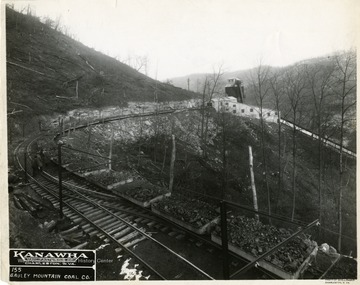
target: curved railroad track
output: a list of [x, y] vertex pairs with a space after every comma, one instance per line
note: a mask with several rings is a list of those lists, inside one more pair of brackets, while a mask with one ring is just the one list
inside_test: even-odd
[[[89, 237], [96, 236], [102, 239], [105, 243], [112, 242], [118, 245], [117, 251], [126, 253], [126, 257], [132, 256], [141, 263], [142, 267], [146, 268], [145, 272], [151, 272], [154, 279], [173, 279], [177, 276], [187, 276], [191, 279], [215, 279], [212, 276], [182, 256], [184, 253], [177, 253], [169, 247], [169, 243], [165, 244], [155, 239], [153, 234], [149, 231], [157, 230], [164, 235], [170, 237], [176, 242], [183, 240], [191, 243], [202, 251], [216, 259], [221, 258], [221, 247], [213, 242], [208, 237], [200, 236], [169, 221], [165, 220], [148, 210], [135, 205], [116, 196], [108, 193], [96, 186], [69, 173], [64, 181], [63, 188], [64, 214], [74, 222], [74, 228], [81, 228]], [[131, 249], [142, 243], [152, 243], [155, 250], [162, 251], [174, 260], [174, 264], [180, 264], [174, 268], [181, 268], [182, 272], [178, 274], [161, 272], [161, 267], [155, 268]], [[30, 185], [37, 193], [51, 201], [55, 207], [59, 208], [58, 183], [56, 178], [47, 172], [35, 177], [30, 177]], [[24, 152], [31, 153], [31, 144], [39, 138], [41, 134], [20, 144], [16, 149], [14, 153], [19, 166], [23, 169], [19, 153]], [[250, 275], [244, 276], [245, 279], [266, 278], [276, 278], [272, 274], [260, 268], [249, 271]], [[235, 271], [246, 264], [245, 260], [231, 253], [231, 269]], [[77, 248], [85, 247], [86, 243], [75, 246]], [[187, 274], [182, 271], [186, 268]]]

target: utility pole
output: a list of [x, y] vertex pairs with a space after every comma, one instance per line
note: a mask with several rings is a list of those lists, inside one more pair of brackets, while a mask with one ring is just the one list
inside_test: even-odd
[[62, 169], [61, 152], [61, 148], [64, 142], [60, 141], [58, 143], [58, 172], [59, 190], [59, 197], [60, 209], [59, 213], [60, 215], [60, 219], [64, 218], [63, 217], [63, 209], [62, 192]]

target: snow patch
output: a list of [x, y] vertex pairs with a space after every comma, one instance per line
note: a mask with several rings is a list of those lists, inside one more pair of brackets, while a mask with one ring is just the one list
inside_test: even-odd
[[148, 276], [143, 276], [142, 273], [144, 271], [137, 271], [137, 269], [136, 268], [140, 265], [136, 264], [135, 263], [134, 268], [128, 268], [130, 262], [129, 262], [131, 258], [127, 258], [129, 259], [126, 259], [121, 268], [120, 276], [121, 275], [125, 274], [124, 279], [125, 280], [136, 280], [136, 281], [140, 280], [141, 277], [145, 278], [147, 280], [149, 279], [150, 275]]

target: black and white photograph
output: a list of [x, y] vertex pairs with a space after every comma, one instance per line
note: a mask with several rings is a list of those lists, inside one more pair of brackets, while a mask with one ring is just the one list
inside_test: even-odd
[[320, 284], [356, 284], [358, 279], [357, 247], [356, 138], [357, 49], [360, 3], [355, 0], [98, 0], [1, 0], [1, 138], [0, 160], [2, 197], [1, 202], [1, 278], [5, 284], [25, 282], [179, 281], [192, 281], [287, 282], [295, 280]]

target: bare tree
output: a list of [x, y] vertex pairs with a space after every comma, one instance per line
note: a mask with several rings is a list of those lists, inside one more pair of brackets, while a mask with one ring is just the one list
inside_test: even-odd
[[282, 165], [282, 132], [281, 117], [280, 117], [282, 106], [283, 99], [285, 91], [283, 81], [283, 70], [274, 70], [269, 80], [270, 88], [271, 88], [272, 96], [274, 97], [274, 101], [275, 109], [278, 115], [278, 127], [277, 131], [278, 137], [278, 177], [277, 175], [278, 181], [278, 188], [276, 200], [276, 209], [278, 208], [280, 199], [280, 195], [282, 191], [282, 180], [283, 176]]
[[322, 169], [323, 163], [322, 151], [324, 134], [323, 126], [326, 121], [325, 111], [327, 100], [331, 93], [330, 84], [334, 70], [333, 65], [316, 64], [306, 68], [306, 79], [308, 87], [310, 91], [312, 102], [314, 109], [314, 118], [313, 122], [315, 122], [318, 136], [318, 203], [319, 218], [320, 224], [322, 221], [322, 177], [323, 173]]
[[270, 81], [270, 66], [264, 66], [260, 60], [259, 66], [250, 73], [249, 78], [249, 88], [255, 96], [256, 102], [260, 109], [260, 113], [261, 139], [262, 161], [265, 184], [266, 184], [268, 211], [269, 215], [271, 215], [271, 196], [269, 184], [268, 179], [268, 174], [266, 154], [265, 133], [265, 123], [263, 113], [265, 99], [269, 96], [270, 92], [271, 85], [269, 81]]
[[145, 56], [133, 55], [134, 56], [129, 55], [125, 60], [122, 60], [123, 63], [128, 65], [135, 69], [137, 71], [142, 73], [146, 75], [148, 75], [149, 61], [149, 60], [148, 56], [144, 55]]
[[208, 136], [209, 120], [210, 115], [209, 111], [206, 107], [206, 102], [210, 102], [213, 99], [214, 95], [220, 95], [222, 86], [220, 84], [221, 79], [224, 73], [223, 64], [221, 64], [213, 68], [213, 74], [206, 76], [204, 84], [202, 102], [202, 117], [201, 138], [204, 158], [207, 155], [206, 148]]
[[340, 151], [339, 160], [339, 181], [338, 206], [338, 250], [341, 251], [342, 235], [342, 202], [343, 192], [344, 170], [347, 165], [344, 165], [343, 154], [345, 126], [350, 119], [348, 115], [349, 111], [355, 107], [356, 103], [356, 53], [353, 51], [338, 54], [334, 57], [335, 69], [333, 78], [334, 82], [333, 89], [340, 102], [341, 119], [340, 124], [340, 140], [339, 144], [340, 146], [339, 153]]
[[296, 201], [296, 179], [297, 175], [296, 171], [297, 147], [297, 130], [296, 125], [298, 125], [301, 120], [303, 114], [302, 105], [303, 97], [306, 85], [304, 73], [304, 65], [295, 65], [286, 70], [285, 78], [286, 82], [286, 94], [289, 100], [292, 117], [293, 126], [292, 131], [292, 196], [292, 208], [291, 219], [293, 220], [295, 215]]

